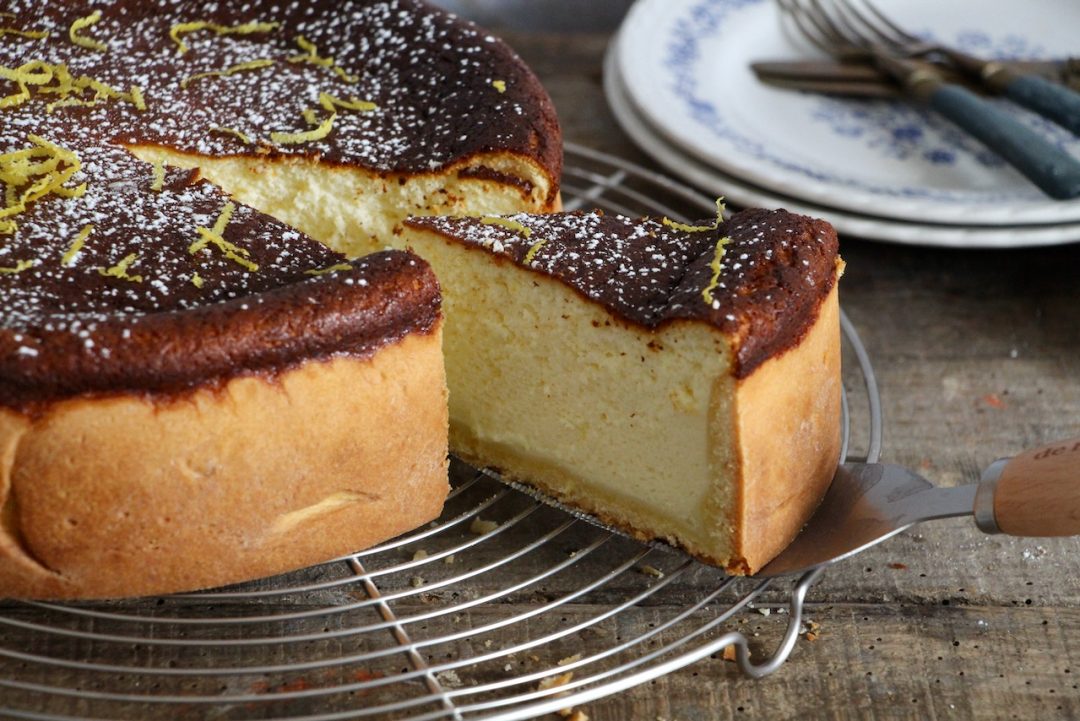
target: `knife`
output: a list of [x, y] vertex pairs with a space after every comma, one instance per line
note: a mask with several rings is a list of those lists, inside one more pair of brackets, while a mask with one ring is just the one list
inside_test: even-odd
[[[829, 60], [810, 60], [806, 61], [764, 61], [752, 63], [751, 67], [759, 79], [770, 84], [791, 81], [811, 81], [827, 83], [839, 83], [854, 82], [867, 84], [876, 83], [897, 88], [896, 84], [888, 74], [878, 68], [872, 61], [860, 62], [841, 62]], [[1000, 62], [1006, 67], [1019, 73], [1031, 74], [1080, 92], [1080, 58], [1067, 58], [1058, 60], [1041, 61], [1031, 60], [1013, 60]], [[942, 66], [938, 66], [949, 82], [959, 82], [962, 75]], [[831, 92], [823, 86], [820, 92]]]

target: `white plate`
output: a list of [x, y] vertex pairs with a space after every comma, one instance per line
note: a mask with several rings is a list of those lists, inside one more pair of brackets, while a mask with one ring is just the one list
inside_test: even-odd
[[826, 219], [843, 235], [905, 244], [968, 248], [1010, 248], [1061, 244], [1080, 241], [1080, 224], [1010, 227], [970, 227], [916, 223], [858, 215], [839, 210], [818, 206], [757, 188], [724, 174], [684, 153], [668, 143], [638, 114], [627, 97], [624, 84], [617, 71], [617, 43], [612, 43], [605, 62], [604, 84], [608, 102], [618, 122], [635, 143], [669, 171], [685, 180], [718, 196], [722, 195], [734, 204], [750, 207], [782, 207], [791, 211]]
[[[767, 0], [638, 0], [620, 31], [616, 61], [633, 105], [666, 139], [725, 173], [781, 194], [854, 212], [931, 223], [1023, 225], [1080, 221], [1080, 201], [1052, 201], [988, 150], [938, 115], [898, 102], [842, 99], [775, 89], [759, 83], [748, 66], [752, 60], [822, 56], [784, 34], [776, 4]], [[932, 17], [935, 37], [984, 56], [1058, 57], [1076, 54], [1080, 4], [1074, 0], [1027, 0], [1022, 6], [973, 0], [877, 0], [882, 10], [915, 34], [928, 35]], [[1001, 101], [995, 101], [1068, 152], [1080, 157], [1080, 141], [1061, 128]]]

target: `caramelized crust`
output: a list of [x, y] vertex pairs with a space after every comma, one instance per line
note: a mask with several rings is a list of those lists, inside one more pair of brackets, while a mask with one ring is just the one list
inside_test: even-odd
[[[0, 186], [6, 191], [0, 221], [0, 403], [21, 410], [70, 394], [128, 392], [172, 393], [246, 372], [277, 371], [302, 359], [342, 352], [362, 356], [412, 330], [428, 331], [437, 315], [438, 290], [431, 275], [403, 256], [346, 266], [344, 256], [248, 207], [235, 203], [194, 171], [150, 164], [134, 157], [127, 148], [161, 146], [194, 158], [249, 157], [280, 165], [296, 162], [355, 168], [396, 183], [445, 172], [526, 192], [532, 182], [490, 167], [493, 158], [519, 157], [549, 174], [549, 204], [556, 201], [562, 153], [554, 110], [535, 77], [505, 45], [477, 28], [415, 0], [366, 0], [270, 3], [121, 0], [45, 3], [17, 0], [6, 8], [0, 54], [5, 97], [0, 108]], [[43, 196], [31, 191], [63, 175]]]
[[595, 211], [541, 215], [517, 214], [504, 219], [437, 217], [410, 218], [406, 223], [414, 228], [430, 230], [452, 240], [502, 256], [533, 271], [555, 277], [626, 321], [652, 330], [677, 320], [695, 320], [708, 323], [733, 337], [736, 377], [747, 377], [765, 361], [798, 344], [817, 318], [818, 308], [835, 284], [838, 242], [835, 230], [826, 222], [781, 210], [749, 209], [710, 229], [691, 231], [650, 219], [634, 219]]
[[437, 279], [423, 260], [403, 251], [385, 251], [345, 265], [342, 270], [280, 286], [256, 295], [183, 310], [128, 317], [118, 316], [82, 326], [90, 331], [84, 339], [70, 327], [77, 321], [58, 321], [51, 332], [49, 319], [33, 336], [0, 328], [0, 403], [34, 415], [42, 405], [67, 396], [125, 393], [174, 394], [227, 381], [234, 376], [256, 374], [271, 376], [309, 359], [345, 354], [362, 359], [412, 333], [430, 334], [440, 315], [440, 294]]
[[[26, 130], [86, 144], [157, 145], [205, 156], [254, 155], [318, 158], [323, 162], [390, 172], [433, 172], [490, 152], [508, 153], [531, 160], [556, 180], [561, 172], [562, 153], [557, 118], [545, 91], [525, 64], [501, 41], [473, 25], [417, 0], [287, 0], [280, 2], [173, 0], [109, 0], [102, 2], [16, 0], [4, 8], [16, 18], [3, 24], [25, 31], [50, 33], [44, 40], [5, 34], [0, 49], [0, 64], [14, 66], [36, 59], [68, 64], [73, 73], [90, 75], [124, 92], [136, 84], [145, 98], [146, 111], [138, 111], [132, 103], [114, 100], [91, 107], [67, 106], [43, 117], [36, 96], [22, 106], [3, 110], [6, 135], [21, 137]], [[319, 103], [323, 91], [342, 100], [356, 99], [375, 104], [373, 111], [337, 107], [332, 131], [326, 138], [294, 145], [272, 141], [271, 132], [296, 133], [312, 129], [301, 113], [310, 107], [321, 123], [329, 114]], [[101, 18], [80, 32], [107, 48], [101, 53], [70, 42], [71, 24], [100, 10]], [[273, 28], [263, 32], [219, 34], [210, 29], [183, 29], [196, 21], [232, 29], [256, 22]], [[260, 67], [195, 78], [198, 73], [219, 73], [252, 62], [270, 62]], [[171, 32], [189, 48], [183, 55]], [[247, 143], [224, 128], [243, 134], [252, 143]], [[551, 190], [551, 203], [558, 189], [556, 181]]]

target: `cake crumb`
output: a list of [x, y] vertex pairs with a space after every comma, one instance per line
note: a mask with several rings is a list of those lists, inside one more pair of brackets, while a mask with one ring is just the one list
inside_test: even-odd
[[455, 556], [456, 555], [452, 554], [443, 559], [443, 563], [447, 565], [452, 565], [455, 561]]
[[659, 579], [663, 578], [665, 574], [660, 570], [653, 566], [649, 565], [640, 566], [638, 570], [643, 574], [653, 576]]
[[820, 624], [813, 621], [807, 621], [805, 627], [804, 638], [808, 641], [812, 642], [818, 640], [820, 633]]
[[484, 535], [490, 533], [496, 529], [499, 524], [494, 521], [484, 520], [478, 516], [472, 520], [469, 528], [470, 532], [476, 535]]
[[562, 686], [568, 684], [572, 679], [574, 675], [573, 671], [569, 671], [555, 676], [549, 676], [541, 680], [538, 685], [537, 690], [542, 691]]
[[415, 551], [412, 557], [412, 560], [415, 561], [426, 559], [428, 556], [428, 552], [423, 549], [419, 549]]
[[724, 648], [722, 653], [722, 657], [724, 661], [732, 662], [736, 662], [736, 649], [734, 645], [729, 645]]
[[436, 674], [436, 678], [439, 682], [439, 683], [448, 688], [461, 688], [464, 684], [458, 675], [454, 670], [446, 670]]
[[767, 617], [771, 614], [771, 609], [767, 608], [757, 608], [756, 611], [760, 614]]
[[558, 666], [563, 666], [571, 664], [581, 660], [582, 657], [580, 653], [564, 658], [557, 663]]
[[425, 584], [425, 580], [420, 576], [414, 576], [410, 578], [410, 583], [413, 588], [419, 588]]

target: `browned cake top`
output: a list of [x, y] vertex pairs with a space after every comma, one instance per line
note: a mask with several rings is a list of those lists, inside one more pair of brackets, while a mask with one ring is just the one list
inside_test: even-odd
[[[316, 276], [307, 275], [299, 268], [320, 254], [317, 243], [294, 243], [287, 254], [300, 262], [280, 265], [259, 278], [266, 289], [251, 295], [224, 290], [219, 303], [189, 303], [181, 291], [169, 301], [180, 309], [169, 312], [104, 314], [100, 317], [42, 313], [46, 320], [29, 332], [0, 330], [0, 404], [32, 415], [49, 402], [73, 396], [129, 393], [178, 394], [195, 387], [212, 387], [239, 375], [277, 372], [304, 360], [347, 354], [362, 357], [411, 333], [432, 331], [440, 316], [441, 299], [437, 280], [424, 260], [404, 251], [384, 251], [347, 263], [323, 250], [321, 262], [337, 261], [329, 272]], [[87, 287], [89, 294], [111, 293], [100, 287]], [[258, 261], [266, 257], [259, 249], [250, 256]], [[207, 284], [218, 277], [215, 271], [208, 271]], [[257, 227], [246, 224], [239, 226], [255, 233]], [[265, 253], [272, 254], [286, 255], [280, 248]]]
[[414, 0], [283, 2], [167, 0], [105, 0], [91, 3], [15, 0], [0, 7], [0, 403], [17, 406], [83, 392], [178, 389], [238, 371], [276, 367], [309, 353], [363, 352], [412, 328], [430, 328], [438, 309], [435, 279], [410, 256], [391, 255], [319, 276], [345, 260], [302, 234], [236, 203], [188, 171], [152, 166], [133, 158], [124, 145], [159, 145], [210, 156], [303, 157], [394, 173], [432, 172], [461, 162], [469, 174], [468, 158], [487, 151], [516, 153], [536, 160], [557, 177], [561, 160], [555, 115], [536, 79], [505, 45], [482, 31]]
[[[87, 76], [127, 95], [135, 85], [142, 99], [109, 97], [90, 107], [70, 104], [43, 86], [27, 83], [28, 101], [4, 109], [2, 142], [20, 147], [28, 131], [76, 147], [107, 142], [156, 144], [210, 156], [260, 154], [309, 157], [385, 171], [426, 172], [440, 169], [486, 151], [512, 152], [536, 160], [557, 179], [562, 165], [556, 114], [536, 78], [507, 46], [481, 29], [415, 0], [294, 0], [288, 1], [116, 0], [52, 2], [14, 0], [0, 19], [0, 63], [13, 69], [36, 60], [65, 67], [72, 77]], [[293, 143], [272, 134], [306, 133], [329, 127], [324, 136]], [[94, 88], [68, 98], [94, 98]], [[48, 102], [59, 102], [50, 113], [42, 112]]]
[[699, 320], [736, 336], [737, 376], [748, 376], [759, 364], [797, 342], [816, 319], [819, 305], [834, 286], [838, 256], [838, 238], [829, 223], [781, 210], [752, 209], [739, 212], [723, 223], [704, 223], [699, 230], [689, 230], [649, 218], [635, 219], [593, 211], [542, 215], [516, 214], [502, 219], [454, 217], [410, 218], [407, 223], [498, 254], [537, 272], [557, 278], [625, 320], [652, 329], [674, 320]]

